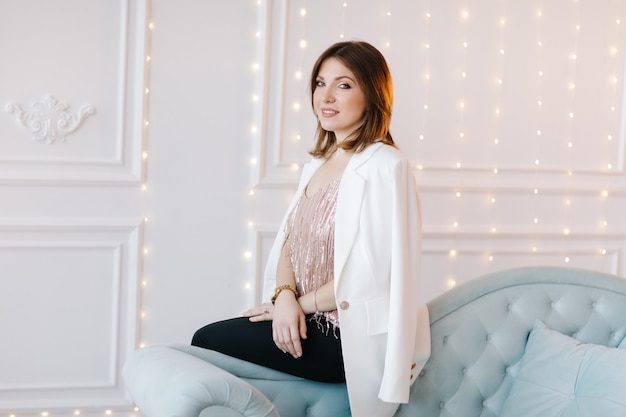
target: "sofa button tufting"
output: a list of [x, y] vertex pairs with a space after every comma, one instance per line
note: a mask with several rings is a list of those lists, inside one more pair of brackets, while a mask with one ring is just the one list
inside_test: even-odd
[[442, 340], [443, 344], [446, 344], [448, 340], [448, 336], [443, 336]]
[[444, 402], [440, 402], [439, 405], [440, 409], [443, 409], [445, 407], [445, 403]]
[[489, 341], [491, 340], [491, 335], [489, 334], [486, 335], [486, 340]]
[[423, 377], [425, 375], [425, 371], [423, 369], [419, 374], [420, 377]]

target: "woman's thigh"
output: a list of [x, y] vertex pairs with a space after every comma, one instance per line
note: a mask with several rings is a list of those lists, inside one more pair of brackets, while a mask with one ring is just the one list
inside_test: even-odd
[[294, 358], [288, 353], [284, 353], [275, 346], [272, 335], [272, 321], [252, 322], [246, 317], [239, 317], [210, 324], [198, 330], [193, 336], [192, 345], [214, 350], [228, 355], [294, 375], [313, 380], [325, 382], [344, 382], [345, 378], [339, 333], [338, 328], [335, 333], [319, 328], [315, 321], [307, 320], [307, 339], [302, 340], [303, 355], [299, 358]]

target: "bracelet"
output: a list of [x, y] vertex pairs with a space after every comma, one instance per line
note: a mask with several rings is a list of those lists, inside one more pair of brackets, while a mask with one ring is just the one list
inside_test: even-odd
[[315, 311], [318, 312], [320, 311], [317, 304], [317, 294], [318, 288], [316, 288], [314, 292], [314, 301]]
[[283, 290], [290, 290], [294, 294], [296, 298], [298, 298], [298, 294], [296, 289], [289, 285], [282, 285], [278, 287], [275, 290], [273, 297], [271, 298], [271, 302], [273, 305], [280, 294]]

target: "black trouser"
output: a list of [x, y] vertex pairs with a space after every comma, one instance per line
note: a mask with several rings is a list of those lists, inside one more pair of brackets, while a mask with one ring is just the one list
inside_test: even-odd
[[320, 324], [323, 328], [318, 327], [318, 323], [307, 316], [307, 339], [302, 340], [302, 356], [296, 359], [288, 353], [283, 353], [274, 343], [272, 335], [272, 321], [252, 322], [246, 317], [235, 318], [210, 324], [196, 331], [192, 340], [192, 345], [210, 349], [234, 357], [307, 379], [324, 382], [345, 382], [345, 377], [339, 330], [327, 329], [328, 324], [324, 322]]

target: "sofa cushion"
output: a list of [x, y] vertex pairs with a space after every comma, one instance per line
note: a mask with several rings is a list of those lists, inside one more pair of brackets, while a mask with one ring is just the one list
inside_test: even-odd
[[584, 343], [548, 328], [542, 322], [537, 322], [530, 334], [517, 376], [505, 401], [500, 417], [535, 417], [569, 416], [573, 417], [626, 416], [626, 349], [610, 348], [604, 346]]

